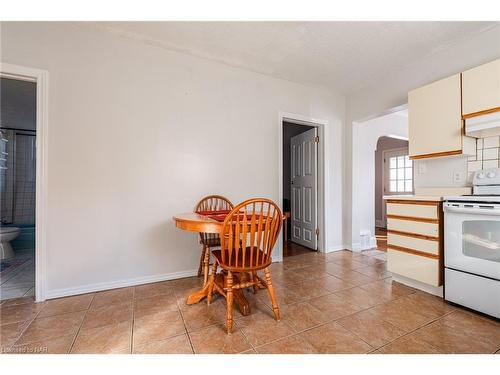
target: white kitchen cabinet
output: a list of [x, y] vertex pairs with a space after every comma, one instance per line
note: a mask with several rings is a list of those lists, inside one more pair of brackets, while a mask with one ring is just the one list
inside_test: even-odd
[[445, 78], [409, 92], [408, 96], [409, 110], [409, 155], [411, 159], [415, 159], [453, 155], [475, 155], [475, 140], [464, 136], [461, 103], [461, 74], [456, 74], [450, 77]]
[[471, 117], [486, 111], [500, 111], [500, 59], [498, 59], [466, 71], [462, 73], [462, 105], [464, 117]]
[[387, 269], [394, 274], [434, 287], [441, 287], [443, 280], [443, 238], [442, 203], [438, 201], [387, 199], [387, 231], [388, 235], [387, 246]]

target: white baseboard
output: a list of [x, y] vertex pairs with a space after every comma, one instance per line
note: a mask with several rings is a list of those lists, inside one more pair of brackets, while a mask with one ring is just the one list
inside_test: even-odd
[[46, 299], [50, 299], [70, 296], [119, 288], [151, 283], [188, 277], [197, 276], [198, 270], [196, 269], [165, 274], [155, 275], [115, 281], [91, 284], [75, 287], [50, 290], [45, 293]]
[[442, 298], [443, 296], [443, 286], [437, 287], [423, 283], [419, 281], [408, 278], [404, 276], [392, 273], [392, 280], [411, 287], [417, 289], [421, 290], [430, 294], [432, 294]]
[[357, 242], [359, 243], [352, 243], [352, 244], [348, 249], [354, 252], [360, 252], [361, 250], [361, 243]]
[[329, 253], [344, 250], [348, 249], [347, 245], [341, 244], [337, 245], [335, 245], [326, 249], [325, 249], [324, 253]]

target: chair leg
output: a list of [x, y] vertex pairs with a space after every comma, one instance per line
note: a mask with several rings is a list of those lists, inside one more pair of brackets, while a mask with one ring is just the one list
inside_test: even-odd
[[276, 321], [280, 321], [280, 313], [278, 305], [276, 299], [276, 297], [273, 285], [272, 286], [272, 281], [270, 272], [268, 268], [264, 269], [265, 274], [266, 282], [269, 295], [271, 300], [273, 311]]
[[210, 253], [210, 249], [207, 247], [205, 247], [204, 254], [204, 262], [203, 260], [204, 267], [204, 285], [208, 282], [209, 270]]
[[227, 329], [227, 334], [232, 333], [233, 329], [233, 276], [231, 271], [228, 271], [226, 279], [226, 290], [227, 312], [227, 317], [226, 321]]
[[215, 260], [213, 266], [212, 270], [212, 274], [210, 276], [208, 291], [207, 298], [207, 304], [210, 305], [212, 298], [215, 281], [217, 270], [217, 263]]
[[257, 275], [256, 271], [253, 271], [252, 274], [252, 282], [254, 283], [253, 288], [253, 293], [256, 294], [258, 290], [258, 288], [257, 281], [258, 283]]
[[205, 255], [207, 251], [207, 247], [204, 245], [203, 244], [200, 260], [199, 265], [198, 272], [197, 276], [199, 277], [202, 275], [203, 269], [203, 265], [205, 257]]

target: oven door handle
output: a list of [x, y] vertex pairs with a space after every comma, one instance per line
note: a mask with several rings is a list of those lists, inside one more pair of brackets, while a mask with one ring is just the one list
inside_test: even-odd
[[451, 207], [447, 206], [443, 208], [446, 214], [446, 212], [453, 213], [468, 214], [487, 215], [500, 216], [500, 210], [492, 208], [473, 208]]

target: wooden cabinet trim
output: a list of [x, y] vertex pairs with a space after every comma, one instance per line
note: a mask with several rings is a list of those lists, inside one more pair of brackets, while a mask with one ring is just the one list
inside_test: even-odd
[[418, 256], [426, 257], [440, 261], [440, 256], [438, 255], [428, 253], [399, 246], [393, 245], [389, 245], [388, 243], [388, 250], [398, 251]]
[[416, 217], [405, 216], [395, 215], [386, 215], [387, 218], [402, 220], [414, 221], [421, 222], [431, 223], [435, 224], [439, 224], [439, 219], [432, 219]]
[[418, 234], [411, 233], [394, 230], [389, 230], [391, 229], [387, 230], [387, 233], [390, 233], [405, 236], [411, 237], [428, 240], [434, 241], [438, 241], [441, 239], [438, 237], [436, 237]]
[[455, 150], [451, 151], [441, 152], [427, 154], [408, 156], [412, 160], [428, 158], [439, 157], [457, 155], [463, 154], [463, 150]]
[[500, 112], [500, 107], [495, 107], [497, 108], [492, 108], [490, 109], [472, 113], [466, 114], [462, 116], [462, 119], [466, 119], [480, 116], [492, 113], [499, 112]]
[[439, 206], [440, 202], [441, 201], [435, 201], [415, 200], [407, 200], [399, 199], [401, 200], [393, 199], [387, 199], [386, 203], [401, 204], [423, 205]]

